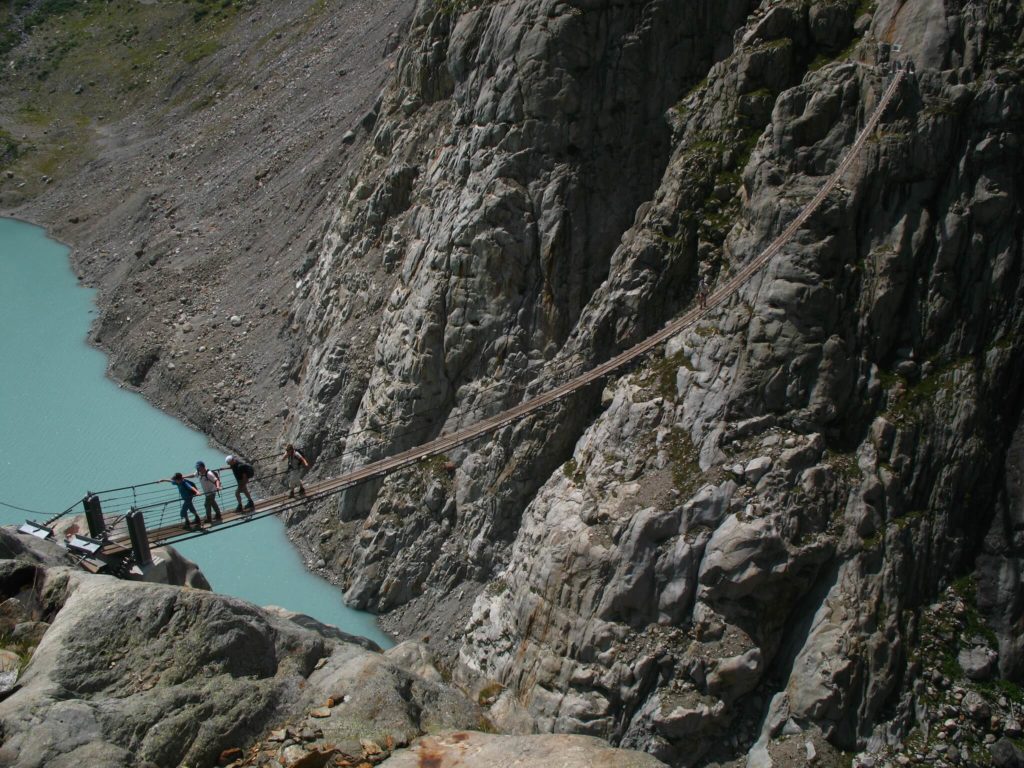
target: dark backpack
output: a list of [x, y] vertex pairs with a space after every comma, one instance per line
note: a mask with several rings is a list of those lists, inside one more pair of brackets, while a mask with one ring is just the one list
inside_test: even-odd
[[185, 478], [184, 483], [193, 491], [194, 495], [198, 493], [198, 489], [197, 485], [190, 480], [186, 479]]
[[251, 464], [243, 463], [238, 467], [242, 475], [249, 480], [254, 479], [255, 475], [255, 468]]

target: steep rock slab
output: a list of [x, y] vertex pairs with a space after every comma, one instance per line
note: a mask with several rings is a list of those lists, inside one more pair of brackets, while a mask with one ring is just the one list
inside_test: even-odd
[[[571, 462], [551, 477], [527, 509], [506, 570], [479, 595], [460, 656], [460, 675], [527, 707], [541, 727], [599, 733], [681, 765], [734, 758], [752, 748], [754, 764], [770, 764], [774, 741], [813, 731], [846, 750], [912, 723], [915, 698], [901, 680], [920, 671], [906, 662], [918, 611], [949, 579], [969, 568], [997, 506], [1003, 457], [1021, 413], [1022, 233], [1016, 224], [1000, 228], [989, 212], [1009, 213], [1007, 193], [1023, 183], [1015, 121], [1024, 105], [1012, 68], [1023, 21], [1008, 3], [994, 3], [987, 27], [969, 6], [951, 27], [941, 73], [926, 56], [897, 106], [836, 194], [769, 268], [713, 319], [669, 344], [666, 359], [608, 389], [606, 411], [577, 444]], [[795, 4], [782, 4], [752, 18], [735, 53], [713, 69], [708, 84], [676, 109], [681, 139], [660, 188], [613, 258], [609, 279], [582, 315], [580, 326], [621, 321], [625, 302], [673, 295], [658, 277], [689, 256], [712, 281], [759, 251], [816, 191], [877, 101], [891, 42], [903, 41], [914, 58], [921, 24], [887, 20], [888, 3], [861, 29], [860, 64], [842, 61], [802, 74], [806, 52], [835, 38]], [[756, 114], [769, 121], [734, 177], [738, 144]], [[1008, 627], [1020, 618], [1005, 600], [1018, 589], [1008, 562], [1000, 589]], [[707, 188], [695, 222], [688, 192]], [[654, 231], [679, 239], [675, 249], [657, 245]], [[878, 721], [897, 704], [899, 715], [886, 726]], [[751, 63], [777, 57], [767, 69]]]
[[[543, 382], [564, 378], [607, 350], [605, 336], [572, 341], [579, 315], [608, 273], [610, 259], [640, 204], [654, 191], [669, 154], [671, 130], [661, 115], [706, 73], [752, 5], [746, 2], [590, 3], [583, 7], [535, 0], [511, 3], [487, 3], [452, 14], [430, 2], [419, 3], [394, 83], [386, 90], [373, 126], [374, 145], [330, 231], [307, 297], [295, 306], [311, 336], [322, 340], [310, 361], [337, 360], [338, 382], [349, 380], [342, 364], [347, 340], [375, 305], [382, 308], [374, 371], [360, 399], [322, 399], [297, 422], [297, 433], [346, 467], [403, 448], [519, 401]], [[380, 611], [404, 607], [402, 626], [449, 635], [453, 612], [460, 620], [477, 585], [507, 558], [521, 511], [546, 475], [564, 459], [596, 402], [592, 391], [568, 407], [505, 430], [483, 444], [458, 451], [446, 461], [345, 493], [337, 506], [342, 525], [316, 514], [297, 529], [308, 545], [344, 580], [350, 601]], [[366, 286], [375, 263], [387, 272], [370, 290], [352, 290], [352, 273]]]
[[478, 709], [453, 691], [417, 676], [352, 642], [334, 629], [264, 611], [241, 601], [190, 589], [132, 583], [56, 568], [47, 570], [38, 583], [39, 600], [50, 623], [19, 682], [20, 687], [0, 704], [7, 764], [26, 767], [88, 765], [109, 766], [215, 764], [224, 750], [248, 745], [277, 724], [309, 721], [312, 738], [359, 755], [362, 739], [401, 745], [429, 730], [480, 725]]

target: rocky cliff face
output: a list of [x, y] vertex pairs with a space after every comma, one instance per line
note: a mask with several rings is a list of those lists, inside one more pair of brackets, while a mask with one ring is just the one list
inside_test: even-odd
[[916, 65], [897, 103], [837, 193], [781, 255], [727, 307], [668, 345], [665, 359], [572, 401], [433, 465], [348, 494], [334, 509], [297, 526], [329, 566], [350, 580], [348, 595], [358, 605], [394, 612], [399, 629], [436, 632], [476, 594], [466, 638], [449, 632], [461, 680], [502, 694], [496, 705], [511, 727], [527, 714], [540, 729], [591, 733], [647, 750], [677, 765], [738, 757], [767, 762], [782, 732], [814, 734], [842, 750], [862, 750], [895, 714], [912, 712], [920, 609], [981, 556], [980, 599], [999, 623], [1001, 670], [1016, 675], [1019, 611], [1013, 527], [1016, 491], [1005, 492], [1007, 455], [1021, 409], [1020, 69], [1022, 18], [1012, 3], [766, 3], [762, 7], [692, 2], [627, 5], [506, 3], [418, 8], [395, 80], [378, 108], [373, 146], [331, 231], [309, 298], [296, 307], [311, 333], [328, 338], [318, 359], [339, 359], [355, 314], [335, 311], [352, 271], [377, 269], [390, 276], [367, 390], [308, 412], [299, 434], [350, 435], [323, 450], [350, 465], [409, 445], [495, 410], [651, 331], [692, 298], [698, 274], [720, 281], [765, 246], [821, 185], [880, 96], [890, 59]]
[[[877, 103], [893, 61], [915, 65], [888, 115], [836, 192], [764, 272], [650, 363], [459, 451], [290, 518], [294, 538], [345, 586], [351, 603], [383, 612], [397, 632], [423, 636], [504, 729], [571, 731], [641, 748], [672, 764], [828, 762], [841, 751], [894, 749], [917, 724], [923, 728], [903, 758], [966, 764], [994, 759], [931, 727], [965, 672], [999, 713], [992, 658], [1012, 699], [1021, 676], [1021, 330], [1024, 284], [1021, 217], [1024, 15], [1014, 1], [584, 1], [417, 2], [384, 89], [358, 124], [359, 143], [308, 217], [312, 237], [299, 265], [265, 263], [266, 279], [279, 285], [259, 321], [231, 338], [243, 360], [275, 371], [245, 384], [254, 402], [272, 402], [282, 433], [315, 453], [323, 474], [358, 465], [499, 411], [638, 340], [691, 304], [699, 279], [722, 282], [775, 237], [820, 187]], [[153, 396], [177, 385], [203, 414], [204, 366], [140, 379]], [[255, 425], [221, 408], [213, 423], [233, 445]], [[1014, 737], [1014, 728], [993, 714], [984, 733]], [[141, 339], [122, 321], [130, 359]]]
[[[347, 342], [360, 315], [334, 309], [347, 289], [337, 284], [355, 271], [382, 269], [388, 276], [373, 375], [355, 398], [313, 410], [297, 427], [304, 443], [322, 444], [322, 435], [348, 434], [346, 439], [326, 441], [325, 457], [342, 450], [342, 465], [358, 463], [500, 410], [554, 379], [565, 378], [608, 350], [607, 332], [570, 341], [581, 315], [607, 276], [613, 252], [639, 205], [652, 195], [669, 156], [670, 132], [662, 112], [702, 77], [749, 10], [749, 3], [598, 6], [589, 10], [556, 4], [489, 5], [461, 15], [424, 2], [417, 10], [394, 88], [385, 93], [377, 119], [373, 150], [332, 230], [337, 243], [322, 255], [309, 300], [297, 305], [310, 333]], [[456, 461], [454, 474], [440, 462], [414, 474], [350, 493], [338, 501], [339, 537], [318, 540], [322, 558], [353, 580], [347, 595], [357, 604], [384, 610], [404, 604], [427, 586], [443, 594], [462, 582], [482, 582], [508, 555], [522, 509], [548, 473], [563, 462], [596, 403], [593, 393], [551, 418], [522, 425]], [[323, 359], [343, 359], [330, 341], [307, 381], [322, 388]], [[399, 548], [406, 554], [400, 559], [382, 559]]]

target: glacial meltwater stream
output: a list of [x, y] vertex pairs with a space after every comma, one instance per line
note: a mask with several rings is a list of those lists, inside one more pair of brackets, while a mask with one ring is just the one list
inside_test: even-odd
[[[80, 286], [69, 268], [67, 247], [47, 238], [43, 230], [21, 222], [0, 218], [0, 502], [39, 512], [32, 514], [0, 505], [0, 524], [19, 524], [27, 518], [41, 520], [64, 509], [87, 491], [168, 477], [174, 471], [188, 471], [198, 458], [219, 467], [225, 457], [207, 439], [105, 377], [106, 356], [86, 343], [87, 330], [94, 314], [93, 292]], [[371, 615], [346, 608], [337, 589], [306, 570], [277, 518], [269, 518], [183, 543], [177, 548], [200, 566], [215, 590], [262, 605], [274, 604], [307, 614], [350, 633], [369, 637], [385, 648], [392, 644]]]

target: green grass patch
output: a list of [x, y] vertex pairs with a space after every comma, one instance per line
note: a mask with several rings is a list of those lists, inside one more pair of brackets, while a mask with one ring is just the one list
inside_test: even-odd
[[965, 620], [965, 629], [969, 633], [983, 637], [993, 647], [998, 647], [998, 639], [994, 631], [989, 628], [977, 608], [976, 585], [973, 575], [969, 574], [957, 580], [953, 585], [953, 589], [963, 601], [967, 609]]
[[253, 6], [253, 0], [191, 0], [190, 4], [193, 8], [192, 17], [194, 22], [200, 22], [210, 17], [223, 19], [232, 16], [240, 10]]
[[488, 597], [496, 597], [508, 591], [508, 583], [501, 579], [496, 579], [496, 580], [489, 582], [484, 591]]
[[[50, 17], [78, 10], [87, 3], [82, 0], [41, 0], [32, 11], [23, 17], [22, 24], [25, 32], [29, 32], [48, 21]], [[22, 0], [19, 4], [23, 6], [30, 5]]]
[[15, 640], [7, 634], [0, 637], [0, 648], [13, 652], [19, 657], [18, 668], [19, 675], [23, 672], [25, 668], [31, 660], [33, 646], [26, 642], [21, 640]]
[[756, 46], [756, 50], [778, 50], [793, 46], [793, 39], [786, 37], [782, 37], [777, 39], [764, 42]]
[[496, 682], [492, 682], [481, 689], [478, 695], [478, 704], [481, 706], [488, 706], [494, 703], [504, 688], [505, 687]]
[[807, 69], [812, 72], [816, 71], [831, 63], [845, 61], [851, 59], [857, 47], [861, 43], [862, 37], [854, 36], [850, 43], [843, 49], [832, 55], [820, 53], [812, 60]]
[[49, 113], [36, 104], [25, 104], [19, 109], [17, 114], [20, 121], [25, 124], [35, 127], [45, 127], [49, 125], [51, 121], [51, 117]]
[[439, 454], [426, 459], [420, 463], [420, 469], [423, 474], [425, 480], [429, 481], [433, 479], [438, 480], [447, 491], [451, 491], [454, 485], [454, 477], [453, 479], [455, 465], [447, 455], [443, 454]]
[[206, 80], [200, 89], [187, 87], [196, 67], [221, 48], [223, 39], [241, 12], [255, 5], [255, 0], [172, 0], [156, 3], [141, 3], [134, 0], [17, 0], [0, 4], [0, 30], [17, 38], [0, 82], [0, 96], [7, 106], [4, 128], [9, 136], [19, 138], [12, 146], [0, 145], [1, 162], [24, 175], [29, 182], [24, 194], [34, 194], [33, 172], [57, 178], [90, 157], [96, 124], [135, 112], [142, 105], [155, 105], [165, 111], [179, 107], [184, 94], [185, 109], [194, 111], [211, 103], [217, 87]]
[[[1001, 696], [1012, 702], [1018, 707], [1024, 706], [1024, 689], [1011, 681], [1002, 678], [998, 678], [993, 680], [976, 683], [979, 690], [996, 699]], [[1018, 739], [1018, 746], [1023, 746]]]
[[830, 452], [828, 456], [828, 461], [838, 475], [842, 478], [849, 484], [859, 484], [863, 478], [863, 472], [860, 467], [854, 452]]

